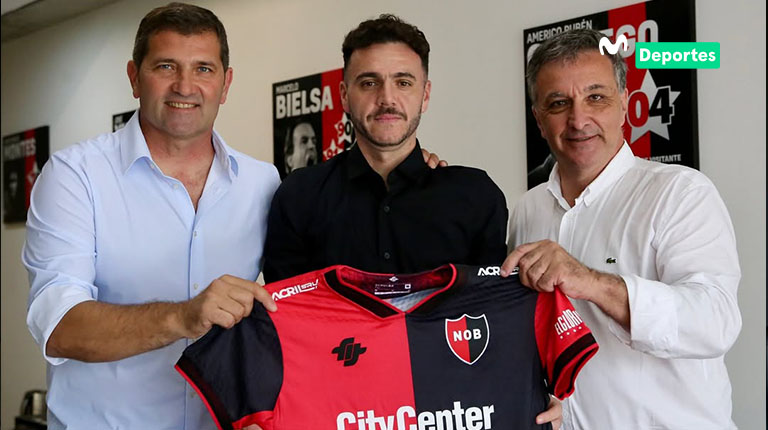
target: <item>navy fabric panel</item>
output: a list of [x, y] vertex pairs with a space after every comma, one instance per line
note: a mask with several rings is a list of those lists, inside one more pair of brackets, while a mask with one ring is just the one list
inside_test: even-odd
[[[235, 420], [258, 411], [269, 411], [273, 410], [282, 385], [282, 351], [275, 327], [263, 306], [256, 302], [250, 315], [230, 329], [214, 326], [207, 334], [185, 349], [179, 363], [181, 368], [193, 382], [201, 388], [211, 402], [215, 414], [222, 425], [229, 424], [229, 420]], [[201, 377], [212, 384], [206, 384]]]
[[[421, 309], [410, 314], [406, 318], [412, 367], [416, 407], [418, 411], [453, 410], [455, 401], [460, 401], [462, 409], [494, 405], [494, 411], [491, 415], [493, 428], [514, 429], [550, 429], [550, 425], [539, 426], [535, 424], [535, 416], [548, 407], [548, 397], [535, 338], [534, 317], [537, 294], [519, 284], [517, 278], [479, 277], [467, 271], [468, 267], [458, 266], [460, 275], [454, 288], [426, 312]], [[446, 337], [445, 319], [456, 319], [465, 314], [476, 317], [484, 315], [488, 323], [488, 345], [480, 358], [471, 365], [461, 360], [452, 352]], [[484, 322], [467, 319], [469, 328]], [[477, 355], [474, 345], [469, 350]]]

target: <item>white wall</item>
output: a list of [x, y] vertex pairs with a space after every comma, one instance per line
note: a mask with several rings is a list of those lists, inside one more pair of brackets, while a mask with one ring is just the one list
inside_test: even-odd
[[[231, 0], [196, 2], [215, 11], [228, 28], [234, 79], [228, 102], [221, 110], [216, 127], [233, 147], [263, 160], [272, 160], [271, 109], [271, 83], [342, 66], [340, 47], [344, 35], [363, 19], [391, 11], [420, 26], [432, 44], [430, 74], [433, 84], [432, 101], [418, 134], [424, 145], [452, 163], [485, 168], [506, 194], [510, 207], [525, 190], [525, 164], [522, 41], [523, 28], [631, 4], [637, 0], [546, 0], [468, 2], [463, 0], [367, 2], [348, 0], [323, 1], [303, 0]], [[734, 418], [741, 429], [765, 428], [765, 352], [763, 338], [765, 324], [766, 251], [765, 126], [765, 2], [738, 0], [726, 2], [698, 1], [696, 15], [698, 40], [721, 42], [721, 69], [698, 71], [701, 170], [715, 181], [728, 207], [736, 227], [743, 277], [738, 296], [745, 325], [739, 339], [727, 358], [734, 389]], [[111, 115], [135, 108], [125, 73], [139, 19], [152, 7], [165, 1], [136, 0], [121, 2], [2, 45], [1, 135], [5, 135], [42, 125], [50, 125], [52, 151], [111, 129]], [[1, 349], [0, 428], [10, 429], [24, 390], [45, 385], [45, 366], [24, 325], [28, 278], [18, 258], [24, 237], [24, 227], [2, 225]]]

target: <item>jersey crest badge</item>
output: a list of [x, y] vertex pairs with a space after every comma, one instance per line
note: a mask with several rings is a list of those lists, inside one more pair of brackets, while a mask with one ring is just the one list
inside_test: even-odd
[[487, 348], [489, 337], [489, 327], [485, 314], [476, 317], [464, 314], [460, 319], [445, 319], [445, 329], [446, 339], [449, 347], [456, 357], [466, 364], [471, 365], [475, 363], [483, 354]]

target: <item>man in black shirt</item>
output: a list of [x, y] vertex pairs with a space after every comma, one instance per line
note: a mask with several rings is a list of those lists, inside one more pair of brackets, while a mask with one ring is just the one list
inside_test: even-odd
[[[458, 166], [430, 169], [425, 162], [415, 134], [422, 114], [428, 107], [431, 85], [427, 77], [429, 45], [422, 31], [392, 15], [382, 15], [377, 19], [363, 22], [346, 36], [342, 49], [344, 56], [344, 79], [340, 87], [342, 103], [355, 128], [357, 140], [353, 148], [324, 163], [298, 170], [287, 176], [275, 194], [269, 215], [263, 274], [268, 283], [336, 264], [344, 264], [366, 271], [384, 273], [410, 273], [428, 270], [446, 263], [481, 265], [499, 265], [506, 256], [505, 236], [508, 213], [503, 193], [483, 170]], [[556, 404], [537, 418], [537, 423], [560, 420], [560, 406]]]
[[453, 166], [431, 170], [425, 163], [415, 138], [411, 150], [405, 153], [406, 158], [388, 173], [386, 184], [365, 159], [362, 143], [322, 164], [298, 170], [287, 176], [274, 197], [270, 213], [265, 251], [264, 277], [268, 283], [335, 264], [344, 264], [364, 270], [382, 273], [412, 273], [426, 270], [451, 262], [479, 265], [498, 265], [505, 257], [506, 206], [503, 193], [482, 170]]
[[483, 170], [457, 166], [430, 169], [424, 161], [415, 133], [422, 113], [427, 110], [431, 85], [427, 78], [429, 45], [420, 31], [389, 14], [378, 19], [365, 22], [347, 36], [343, 48], [345, 64], [341, 93], [343, 105], [354, 125], [358, 141], [352, 149], [320, 165], [295, 171], [285, 179], [275, 195], [270, 213], [265, 253], [264, 277], [268, 283], [335, 264], [346, 264], [366, 271], [403, 273], [429, 270], [446, 263], [499, 265], [506, 256], [505, 237], [508, 212], [504, 195]]

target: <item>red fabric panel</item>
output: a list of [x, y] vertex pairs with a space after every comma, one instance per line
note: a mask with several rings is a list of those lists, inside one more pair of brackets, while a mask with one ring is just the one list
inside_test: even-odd
[[561, 400], [573, 394], [575, 380], [579, 372], [584, 365], [599, 349], [589, 329], [575, 311], [570, 301], [558, 288], [552, 293], [539, 293], [536, 306], [535, 317], [535, 328], [538, 351], [548, 380], [550, 391]]
[[[300, 293], [277, 302], [279, 310], [271, 314], [281, 342], [284, 364], [283, 390], [275, 407], [274, 418], [279, 421], [282, 414], [291, 415], [290, 423], [335, 423], [340, 412], [358, 413], [344, 409], [349, 402], [348, 395], [344, 395], [344, 386], [356, 391], [354, 402], [376, 411], [379, 416], [395, 415], [398, 408], [405, 405], [415, 406], [409, 351], [404, 314], [400, 313], [383, 318], [371, 316], [371, 312], [356, 305], [347, 299], [339, 300], [339, 295], [325, 285], [325, 279], [315, 271], [310, 277], [293, 278], [293, 284], [319, 281], [318, 289], [310, 294]], [[350, 337], [365, 350], [353, 365], [346, 366], [333, 350]], [[282, 283], [267, 285], [271, 292], [287, 287]], [[337, 387], [339, 401], [335, 401], [335, 394], [328, 391], [329, 386]], [[379, 354], [386, 354], [387, 360], [376, 359]], [[312, 407], [316, 401], [322, 403], [323, 407]], [[361, 385], [371, 389], [360, 390]], [[316, 351], [328, 351], [320, 355]]]

